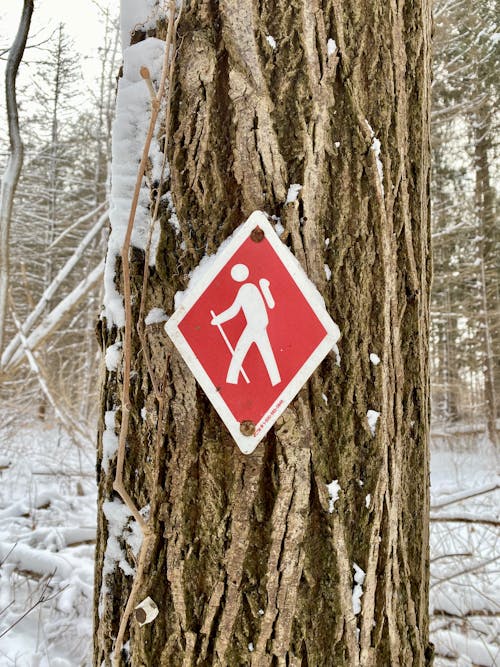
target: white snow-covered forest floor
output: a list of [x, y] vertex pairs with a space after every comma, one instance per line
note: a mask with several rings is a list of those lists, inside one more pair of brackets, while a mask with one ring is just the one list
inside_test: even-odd
[[65, 435], [55, 430], [39, 431], [28, 430], [0, 436], [0, 593], [0, 667], [76, 667], [90, 664], [90, 649], [92, 637], [92, 609], [96, 504], [95, 466], [93, 452], [77, 450]]
[[[94, 456], [92, 451], [80, 452], [57, 430], [26, 430], [0, 434], [0, 646], [0, 667], [83, 667], [89, 665], [92, 636], [93, 545], [95, 534], [96, 489], [94, 479]], [[456, 439], [434, 453], [432, 460], [431, 591], [431, 638], [436, 646], [435, 667], [492, 667], [500, 663], [500, 599], [498, 511], [500, 500], [494, 455], [488, 445], [478, 440], [464, 443]]]
[[483, 440], [476, 441], [470, 450], [470, 437], [468, 442], [454, 441], [455, 451], [439, 449], [433, 453], [431, 467], [431, 623], [431, 638], [436, 648], [435, 667], [459, 666], [463, 667], [500, 665], [500, 538], [499, 522], [500, 494], [497, 462], [491, 446]]

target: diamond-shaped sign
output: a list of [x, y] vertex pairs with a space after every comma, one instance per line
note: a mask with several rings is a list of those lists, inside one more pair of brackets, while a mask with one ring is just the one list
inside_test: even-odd
[[195, 273], [181, 303], [165, 325], [165, 329], [229, 430], [242, 452], [251, 453], [323, 359], [335, 346], [340, 334], [337, 326], [328, 315], [322, 298], [290, 251], [281, 241], [263, 213], [255, 212], [222, 246], [199, 278], [200, 270]]

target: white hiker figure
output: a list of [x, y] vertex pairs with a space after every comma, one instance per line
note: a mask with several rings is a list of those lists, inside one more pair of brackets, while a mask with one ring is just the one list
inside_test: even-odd
[[[216, 317], [212, 310], [211, 324], [218, 327], [232, 354], [232, 358], [227, 373], [226, 382], [230, 384], [237, 384], [240, 372], [248, 383], [249, 381], [243, 368], [243, 363], [251, 345], [255, 343], [260, 353], [266, 367], [272, 386], [279, 384], [281, 379], [267, 331], [269, 320], [266, 305], [270, 309], [274, 309], [275, 303], [269, 288], [270, 282], [263, 278], [258, 281], [260, 289], [254, 284], [247, 282], [241, 286], [232, 305]], [[242, 310], [246, 320], [246, 325], [234, 349], [234, 351], [220, 325], [234, 318]], [[237, 282], [243, 282], [249, 277], [249, 268], [244, 264], [235, 264], [231, 270], [231, 277]]]

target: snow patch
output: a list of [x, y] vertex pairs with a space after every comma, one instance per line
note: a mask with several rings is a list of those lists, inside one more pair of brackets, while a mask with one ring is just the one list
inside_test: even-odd
[[284, 233], [285, 229], [281, 222], [281, 218], [279, 216], [273, 215], [272, 214], [271, 219], [275, 222], [274, 227], [276, 232], [278, 236], [280, 236]]
[[266, 38], [266, 40], [273, 50], [275, 50], [277, 46], [276, 42], [273, 36], [269, 35], [267, 35]]
[[322, 395], [321, 394], [323, 401], [324, 399], [325, 405], [328, 405], [328, 399], [327, 397], [323, 392]]
[[140, 525], [134, 520], [130, 522], [129, 527], [130, 532], [126, 535], [125, 540], [127, 544], [130, 548], [135, 558], [137, 558], [142, 544], [143, 538], [143, 534]]
[[380, 412], [378, 412], [374, 410], [368, 410], [367, 413], [367, 417], [368, 423], [372, 436], [375, 436], [377, 422], [380, 416]]
[[327, 52], [328, 56], [329, 56], [333, 55], [336, 51], [337, 50], [337, 46], [335, 41], [333, 38], [329, 38], [327, 42]]
[[380, 359], [378, 355], [374, 353], [370, 353], [369, 357], [370, 361], [373, 365], [377, 365], [380, 363]]
[[249, 652], [253, 652], [254, 650], [254, 646], [252, 642], [249, 642], [248, 644], [248, 648]]
[[324, 267], [325, 275], [328, 282], [331, 278], [332, 273], [330, 267], [327, 265], [329, 264], [324, 264]]
[[365, 498], [365, 505], [367, 509], [370, 507], [371, 499], [371, 494], [367, 494]]
[[159, 308], [154, 308], [150, 310], [145, 319], [145, 325], [147, 326], [151, 325], [155, 323], [160, 323], [168, 320], [168, 317], [163, 309]]
[[173, 228], [177, 234], [181, 232], [180, 224], [178, 218], [175, 207], [173, 202], [173, 198], [171, 192], [172, 191], [167, 191], [162, 197], [162, 199], [166, 200], [168, 205], [169, 217], [168, 222]]
[[160, 16], [157, 0], [121, 0], [120, 23], [122, 49], [126, 48], [130, 42], [130, 36], [136, 29], [140, 28], [145, 31], [156, 26], [156, 22]]
[[328, 492], [330, 497], [329, 502], [329, 507], [328, 509], [329, 513], [333, 513], [335, 503], [338, 499], [339, 493], [341, 489], [340, 485], [337, 480], [333, 480], [330, 484], [326, 484]]
[[283, 225], [282, 225], [280, 221], [279, 221], [275, 223], [275, 230], [278, 235], [279, 236], [280, 236], [284, 233], [285, 229]]
[[381, 153], [381, 144], [380, 140], [376, 137], [374, 132], [372, 128], [366, 119], [364, 119], [370, 131], [371, 139], [372, 139], [371, 148], [375, 155], [378, 174], [382, 195], [386, 194], [385, 193], [384, 186], [384, 176], [383, 165], [380, 157]]
[[465, 667], [471, 665], [491, 665], [492, 667], [497, 664], [496, 660], [499, 656], [499, 650], [497, 646], [484, 640], [483, 638], [474, 639], [454, 631], [450, 630], [438, 630], [432, 634], [432, 639], [438, 654], [449, 656], [458, 661], [457, 664]]
[[133, 576], [135, 572], [126, 559], [126, 555], [120, 546], [119, 539], [129, 537], [123, 533], [132, 514], [129, 509], [121, 500], [115, 499], [103, 502], [103, 511], [108, 523], [108, 538], [104, 557], [103, 570], [103, 578], [107, 575], [113, 573], [117, 563], [126, 576]]
[[122, 342], [117, 342], [107, 348], [105, 355], [105, 360], [106, 366], [108, 371], [112, 372], [116, 372], [117, 369], [122, 357]]
[[299, 193], [303, 186], [300, 184], [293, 184], [289, 186], [289, 187], [286, 200], [286, 204], [294, 202], [297, 200]]
[[104, 421], [105, 423], [105, 429], [102, 437], [103, 449], [102, 466], [106, 474], [109, 472], [109, 465], [110, 461], [117, 451], [119, 439], [115, 431], [115, 420], [116, 410], [105, 411]]
[[365, 576], [365, 572], [355, 563], [353, 563], [354, 573], [354, 579], [355, 583], [352, 594], [352, 599], [353, 613], [357, 616], [361, 611], [361, 598], [363, 594], [363, 590], [362, 586], [364, 582]]
[[[124, 49], [123, 75], [118, 82], [115, 117], [113, 122], [111, 184], [109, 219], [111, 224], [104, 275], [104, 316], [110, 329], [112, 325], [123, 327], [125, 322], [123, 298], [117, 288], [115, 278], [116, 262], [121, 253], [126, 233], [137, 176], [151, 114], [151, 100], [148, 88], [140, 73], [141, 66], [146, 66], [153, 81], [160, 81], [165, 48], [165, 42], [151, 37]], [[145, 179], [143, 178], [132, 232], [131, 245], [142, 250], [146, 249], [150, 235], [150, 192]], [[153, 1], [124, 0], [125, 16], [122, 20], [122, 30], [130, 31], [137, 24], [147, 19], [153, 5]], [[153, 178], [159, 179], [163, 157], [158, 140], [155, 135], [151, 144], [149, 156]], [[159, 236], [159, 230], [152, 231], [150, 253], [150, 263], [154, 264]]]

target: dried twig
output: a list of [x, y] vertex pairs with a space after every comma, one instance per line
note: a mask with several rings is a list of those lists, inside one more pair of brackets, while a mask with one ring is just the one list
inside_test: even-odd
[[481, 570], [485, 567], [489, 565], [498, 561], [500, 557], [496, 556], [492, 558], [466, 568], [442, 578], [434, 581], [430, 583], [430, 589], [456, 578], [466, 574], [470, 574]]
[[0, 639], [4, 636], [17, 625], [29, 614], [36, 608], [40, 605], [55, 598], [56, 597], [67, 588], [67, 585], [46, 598], [45, 594], [50, 585], [53, 575], [50, 575], [44, 585], [39, 599], [18, 618], [0, 634]]
[[430, 519], [431, 523], [462, 523], [478, 525], [483, 525], [495, 527], [500, 526], [500, 521], [494, 518], [470, 516], [457, 515], [447, 516], [446, 515], [438, 516], [431, 514]]
[[439, 502], [431, 504], [431, 511], [440, 509], [455, 503], [462, 502], [469, 499], [492, 492], [500, 488], [499, 484], [494, 483], [494, 484], [485, 486], [481, 488], [472, 491], [468, 491], [457, 494], [446, 500]]
[[[142, 288], [137, 329], [149, 374], [157, 401], [161, 395], [156, 376], [151, 364], [145, 332], [144, 318], [147, 290], [147, 286], [149, 279], [149, 263], [152, 237], [158, 220], [158, 215], [162, 194], [162, 187], [167, 159], [167, 147], [168, 130], [170, 125], [171, 107], [169, 103], [166, 110], [165, 127], [165, 144], [162, 163], [149, 234], [145, 257]], [[182, 1], [174, 25], [172, 36], [171, 52], [175, 55], [177, 28], [182, 10]], [[170, 59], [170, 65], [168, 83], [168, 91], [172, 90], [175, 56]]]
[[7, 559], [8, 559], [10, 555], [14, 550], [17, 546], [18, 543], [16, 542], [7, 553], [4, 558], [0, 561], [0, 568], [4, 563]]

